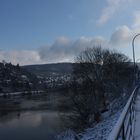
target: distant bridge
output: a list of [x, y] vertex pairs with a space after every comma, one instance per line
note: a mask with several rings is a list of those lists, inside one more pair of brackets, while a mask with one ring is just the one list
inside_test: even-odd
[[7, 96], [14, 96], [23, 95], [30, 94], [30, 95], [43, 93], [46, 91], [35, 90], [37, 91], [26, 91], [18, 92], [4, 93], [0, 93], [0, 97]]

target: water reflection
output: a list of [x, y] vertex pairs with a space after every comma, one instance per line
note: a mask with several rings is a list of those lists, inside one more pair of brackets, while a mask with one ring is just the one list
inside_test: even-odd
[[49, 104], [47, 101], [47, 98], [37, 98], [32, 97], [34, 98], [20, 98], [14, 99], [16, 98], [10, 99], [0, 99], [0, 140], [54, 140], [56, 135], [63, 131], [64, 130], [63, 126], [63, 122], [61, 120], [60, 115], [61, 113], [55, 110], [47, 109]]
[[25, 140], [32, 140], [30, 139], [34, 138], [34, 140], [38, 140], [38, 138], [41, 140], [47, 140], [51, 139], [52, 140], [56, 138], [54, 137], [64, 129], [61, 127], [62, 123], [60, 118], [59, 117], [59, 113], [55, 112], [51, 112], [33, 111], [29, 111], [27, 112], [21, 112], [19, 117], [17, 114], [18, 113], [11, 113], [3, 118], [0, 119], [0, 138], [3, 140], [17, 140], [21, 139], [20, 137]]

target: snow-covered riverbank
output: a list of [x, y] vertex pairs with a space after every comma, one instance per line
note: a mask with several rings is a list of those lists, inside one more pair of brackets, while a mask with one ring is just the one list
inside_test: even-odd
[[68, 131], [63, 132], [59, 135], [57, 136], [57, 140], [107, 140], [108, 137], [110, 133], [114, 127], [118, 120], [122, 111], [127, 100], [127, 99], [123, 101], [122, 102], [122, 98], [117, 98], [119, 99], [115, 100], [110, 104], [109, 109], [109, 110], [102, 114], [101, 121], [97, 124], [93, 123], [90, 128], [85, 129], [84, 131], [78, 134], [75, 132], [71, 130], [66, 130]]
[[[67, 131], [62, 133], [58, 136], [57, 135], [57, 140], [78, 140], [76, 139], [81, 140], [105, 140], [107, 139], [109, 135], [116, 123], [121, 113], [122, 109], [118, 110], [117, 112], [110, 116], [106, 117], [99, 123], [95, 125], [95, 124], [91, 127], [86, 129], [84, 132], [78, 134], [77, 135], [74, 131], [70, 130]], [[105, 114], [104, 114], [105, 116], [107, 115]]]

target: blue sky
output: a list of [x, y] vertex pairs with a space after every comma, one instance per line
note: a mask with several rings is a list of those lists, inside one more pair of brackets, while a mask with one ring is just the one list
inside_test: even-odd
[[[140, 1], [138, 0], [0, 0], [0, 60], [10, 61], [15, 64], [19, 63], [22, 65], [26, 64], [47, 63], [61, 62], [68, 61], [66, 62], [72, 61], [76, 55], [87, 47], [92, 47], [98, 45], [102, 45], [102, 47], [106, 47], [111, 49], [115, 49], [123, 52], [131, 58], [132, 58], [131, 42], [134, 35], [140, 32], [140, 7], [139, 9]], [[140, 49], [137, 44], [140, 44], [139, 37], [136, 45], [137, 49], [137, 58], [139, 58]]]

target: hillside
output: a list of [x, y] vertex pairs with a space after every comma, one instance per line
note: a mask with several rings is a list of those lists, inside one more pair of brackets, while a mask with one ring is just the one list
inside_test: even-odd
[[76, 65], [72, 63], [57, 63], [55, 64], [50, 64], [34, 65], [22, 66], [22, 68], [23, 68], [30, 72], [31, 73], [35, 74], [40, 80], [41, 81], [42, 81], [44, 85], [46, 85], [47, 88], [55, 88], [64, 86], [68, 82], [69, 82], [71, 75], [71, 74], [73, 70], [73, 65]]
[[70, 74], [72, 71], [72, 66], [75, 64], [71, 63], [56, 63], [54, 64], [48, 64], [32, 65], [22, 66], [22, 67], [31, 72], [32, 72], [37, 75], [47, 76], [57, 74]]
[[19, 65], [15, 65], [17, 66], [10, 64], [12, 63], [0, 62], [0, 92], [6, 93], [11, 92], [24, 91], [35, 90], [37, 86], [39, 88], [40, 84], [39, 86], [39, 79], [38, 81], [37, 76], [29, 72], [23, 68], [22, 69]]

